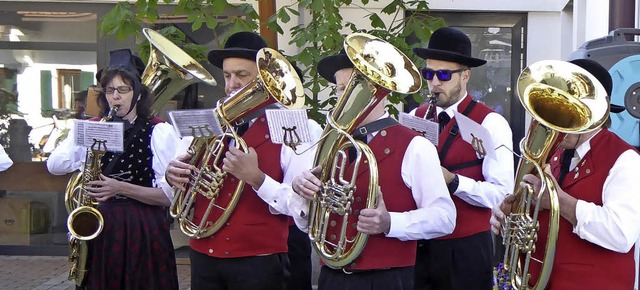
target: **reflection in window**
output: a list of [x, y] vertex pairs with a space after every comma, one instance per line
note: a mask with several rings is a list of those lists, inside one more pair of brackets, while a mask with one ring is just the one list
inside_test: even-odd
[[473, 47], [472, 52], [474, 57], [486, 60], [487, 64], [473, 69], [473, 73], [468, 86], [469, 93], [474, 99], [484, 103], [498, 113], [502, 115], [508, 120], [510, 120], [511, 78], [511, 50], [512, 34], [510, 28], [487, 27], [456, 27], [467, 34], [471, 40]]
[[81, 87], [80, 74], [81, 71], [76, 69], [57, 69], [58, 87], [58, 108], [66, 109], [73, 111], [77, 108], [74, 107], [75, 102], [74, 101], [79, 93], [83, 88]]

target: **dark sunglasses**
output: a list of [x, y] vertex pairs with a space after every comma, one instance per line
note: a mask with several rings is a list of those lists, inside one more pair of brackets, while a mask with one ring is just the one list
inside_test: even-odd
[[433, 80], [434, 76], [438, 75], [437, 76], [440, 81], [447, 81], [451, 80], [453, 74], [456, 73], [461, 72], [466, 70], [467, 69], [447, 70], [439, 70], [435, 71], [431, 69], [427, 68], [423, 68], [422, 67], [421, 72], [423, 78], [430, 81]]
[[113, 94], [117, 89], [118, 93], [123, 94], [130, 93], [128, 92], [132, 91], [132, 87], [128, 86], [121, 86], [117, 87], [106, 87], [102, 90], [107, 94]]

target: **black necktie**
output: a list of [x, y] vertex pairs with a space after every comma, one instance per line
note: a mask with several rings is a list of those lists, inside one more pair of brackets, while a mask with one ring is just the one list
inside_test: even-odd
[[571, 161], [575, 153], [575, 149], [565, 149], [561, 157], [560, 166], [561, 164], [560, 170], [560, 174], [558, 180], [558, 185], [562, 185], [567, 173], [569, 172]]
[[[349, 162], [352, 163], [354, 162], [357, 157], [357, 152], [355, 148], [356, 147], [350, 147], [349, 149], [348, 147]], [[364, 142], [366, 145], [367, 143], [367, 135], [357, 134], [356, 134], [352, 137], [356, 140], [358, 140]]]
[[443, 111], [444, 112], [439, 113], [438, 116], [439, 131], [442, 133], [445, 127], [451, 119], [447, 113]]

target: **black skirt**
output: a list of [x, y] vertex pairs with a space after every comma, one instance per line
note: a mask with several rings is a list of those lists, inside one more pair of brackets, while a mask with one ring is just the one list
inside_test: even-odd
[[104, 217], [104, 229], [98, 237], [89, 243], [90, 251], [88, 262], [88, 272], [84, 289], [178, 289], [177, 271], [174, 250], [169, 231], [169, 224], [163, 207], [144, 204], [133, 199], [120, 199], [112, 198], [106, 202], [102, 203], [97, 207]]

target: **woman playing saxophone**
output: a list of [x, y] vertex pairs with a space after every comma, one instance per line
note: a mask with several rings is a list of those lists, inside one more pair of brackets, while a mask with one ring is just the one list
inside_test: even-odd
[[[112, 122], [122, 122], [124, 129], [124, 152], [105, 152], [101, 159], [98, 179], [87, 182], [86, 193], [98, 202], [96, 208], [104, 218], [104, 230], [95, 238], [87, 242], [89, 246], [86, 278], [80, 289], [178, 289], [178, 283], [174, 252], [165, 211], [170, 202], [168, 195], [172, 191], [163, 189], [161, 180], [167, 163], [174, 154], [174, 145], [178, 140], [171, 126], [152, 116], [150, 112], [151, 92], [139, 81], [144, 66], [141, 60], [126, 50], [111, 51], [111, 59], [109, 67], [99, 72], [97, 76], [102, 92], [98, 100], [101, 116], [106, 115], [110, 108], [117, 108]], [[74, 139], [71, 134], [52, 154], [46, 164], [51, 174], [65, 174], [83, 167], [86, 149], [74, 144]]]

